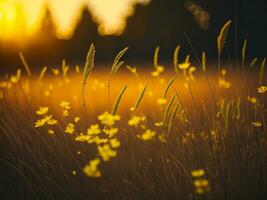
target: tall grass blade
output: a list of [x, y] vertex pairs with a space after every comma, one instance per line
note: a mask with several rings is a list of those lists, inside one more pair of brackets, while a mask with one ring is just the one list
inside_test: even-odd
[[111, 70], [111, 74], [117, 73], [118, 69], [122, 66], [123, 62], [122, 60], [120, 63], [120, 60], [124, 54], [125, 54], [129, 47], [127, 47], [125, 48], [118, 53], [113, 62], [112, 68]]
[[247, 46], [247, 40], [246, 38], [243, 44], [242, 51], [242, 63], [244, 67], [245, 59], [246, 52]]
[[31, 75], [31, 71], [29, 66], [24, 56], [20, 51], [19, 54], [19, 55], [25, 69], [28, 76], [30, 77]]
[[92, 43], [89, 49], [87, 56], [86, 61], [83, 72], [83, 85], [86, 85], [87, 79], [90, 73], [91, 73], [94, 66], [95, 50], [94, 44]]
[[40, 73], [39, 77], [39, 81], [41, 81], [43, 79], [46, 72], [48, 68], [47, 67], [46, 65], [45, 68], [44, 66]]
[[166, 122], [167, 117], [169, 113], [171, 107], [175, 99], [176, 95], [175, 93], [172, 97], [165, 110], [163, 118], [163, 124], [167, 123]]
[[265, 57], [262, 62], [261, 65], [259, 79], [259, 84], [262, 85], [264, 80], [263, 81], [265, 67], [266, 61], [266, 57]]
[[175, 76], [170, 80], [165, 89], [163, 96], [164, 100], [167, 96], [167, 94], [169, 89], [174, 82], [177, 77], [177, 74], [175, 74]]
[[219, 55], [221, 55], [222, 51], [226, 41], [230, 26], [232, 21], [230, 20], [226, 22], [220, 31], [220, 34], [218, 35], [217, 42], [217, 46]]
[[160, 47], [158, 46], [157, 46], [154, 52], [154, 57], [153, 61], [155, 69], [158, 65], [158, 56]]
[[180, 46], [181, 45], [178, 45], [175, 49], [173, 57], [173, 62], [174, 72], [177, 73], [178, 73], [179, 56]]
[[206, 71], [206, 54], [203, 50], [202, 55], [202, 69], [205, 73]]
[[138, 98], [134, 106], [133, 111], [136, 111], [140, 104], [143, 98], [146, 91], [147, 86], [147, 82], [146, 82], [143, 89], [142, 90], [139, 96], [138, 97]]
[[115, 103], [113, 108], [112, 115], [116, 115], [116, 114], [118, 110], [119, 105], [124, 94], [127, 89], [127, 85], [126, 84], [120, 93]]
[[169, 124], [168, 128], [168, 132], [170, 132], [171, 128], [172, 125], [178, 110], [179, 106], [179, 102], [178, 102], [175, 107], [172, 113]]

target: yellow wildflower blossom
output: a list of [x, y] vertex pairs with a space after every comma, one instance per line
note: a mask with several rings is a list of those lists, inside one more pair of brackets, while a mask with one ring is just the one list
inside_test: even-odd
[[53, 68], [52, 71], [54, 75], [59, 75], [59, 69]]
[[120, 146], [120, 141], [116, 138], [114, 138], [110, 140], [110, 143], [112, 148], [116, 148]]
[[154, 124], [155, 126], [159, 127], [163, 126], [163, 122], [155, 122]]
[[164, 71], [164, 66], [162, 66], [158, 65], [157, 67], [156, 65], [156, 70], [160, 73]]
[[54, 134], [54, 130], [53, 129], [49, 129], [48, 132], [49, 134], [53, 135]]
[[204, 187], [208, 186], [209, 183], [208, 180], [204, 179], [199, 179], [194, 181], [194, 186], [197, 187]]
[[192, 176], [195, 177], [200, 177], [204, 175], [205, 173], [206, 172], [202, 169], [197, 169], [199, 170], [193, 170], [191, 173]]
[[263, 124], [261, 122], [257, 121], [256, 122], [252, 122], [252, 125], [256, 127], [259, 127]]
[[141, 119], [141, 117], [137, 116], [132, 116], [130, 120], [128, 121], [128, 125], [131, 126], [137, 126]]
[[51, 119], [48, 121], [47, 122], [48, 125], [53, 125], [57, 124], [57, 120], [55, 119]]
[[152, 138], [155, 136], [156, 132], [154, 131], [150, 131], [152, 130], [148, 129], [145, 131], [146, 132], [140, 135], [137, 135], [138, 138], [145, 141], [148, 140], [154, 139]]
[[87, 134], [90, 135], [96, 135], [102, 132], [101, 131], [99, 128], [99, 125], [97, 124], [93, 124], [95, 125], [91, 125], [89, 129], [88, 127]]
[[60, 107], [64, 110], [69, 110], [70, 108], [70, 103], [66, 101], [62, 101], [60, 104]]
[[85, 142], [90, 140], [92, 137], [93, 136], [87, 135], [82, 134], [84, 133], [80, 133], [80, 135], [75, 138], [75, 141], [81, 142]]
[[38, 128], [36, 127], [41, 127], [45, 125], [52, 117], [52, 115], [46, 116], [48, 115], [45, 116], [41, 119], [37, 120], [35, 123], [35, 127]]
[[114, 115], [110, 114], [107, 112], [104, 113], [97, 118], [100, 120], [101, 124], [105, 125], [110, 126], [114, 125], [116, 121], [120, 120], [120, 116], [118, 115]]
[[84, 173], [88, 176], [91, 177], [96, 177], [96, 178], [101, 176], [101, 172], [99, 171], [98, 166], [100, 164], [100, 160], [99, 158], [95, 158], [97, 159], [90, 160], [88, 164], [83, 168]]
[[112, 157], [113, 157], [117, 156], [117, 152], [111, 148], [109, 144], [106, 144], [102, 146], [98, 146], [98, 151], [102, 159], [107, 162], [108, 161], [110, 161]]
[[47, 113], [49, 109], [48, 107], [39, 107], [39, 108], [36, 112], [36, 114], [41, 115], [43, 115]]
[[118, 128], [112, 128], [110, 129], [103, 129], [103, 132], [110, 138], [111, 138], [118, 132]]
[[178, 66], [181, 70], [185, 70], [190, 67], [191, 63], [189, 62], [183, 62], [185, 63], [178, 64]]
[[73, 134], [74, 130], [75, 127], [73, 123], [68, 123], [65, 129], [65, 132], [71, 134]]
[[12, 75], [10, 79], [10, 82], [13, 83], [17, 83], [19, 81], [21, 74], [21, 69], [18, 69], [16, 75]]
[[62, 115], [63, 117], [67, 117], [69, 114], [68, 110], [63, 110]]
[[253, 104], [255, 104], [257, 101], [258, 100], [254, 97], [252, 97], [248, 96], [248, 101], [252, 103]]
[[98, 144], [96, 145], [104, 144], [108, 142], [108, 139], [104, 138], [100, 138], [99, 136], [94, 136], [87, 141], [89, 144], [94, 143]]
[[80, 119], [79, 117], [75, 117], [74, 120], [75, 123], [77, 123], [81, 120]]
[[259, 86], [257, 89], [258, 93], [262, 94], [266, 92], [267, 90], [267, 86]]
[[151, 72], [151, 75], [155, 77], [159, 76], [160, 72], [159, 74], [159, 71], [155, 71]]

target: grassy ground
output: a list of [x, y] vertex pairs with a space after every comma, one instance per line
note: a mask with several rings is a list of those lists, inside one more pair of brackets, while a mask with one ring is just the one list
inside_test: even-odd
[[[129, 85], [120, 103], [118, 111], [120, 119], [115, 125], [119, 130], [116, 137], [120, 142], [120, 147], [116, 148], [117, 155], [106, 163], [96, 149], [99, 144], [74, 141], [81, 132], [86, 134], [86, 129], [92, 124], [98, 123], [103, 129], [101, 122], [97, 119], [99, 115], [109, 110], [108, 101], [108, 93], [106, 85], [108, 74], [97, 71], [89, 77], [85, 94], [87, 114], [83, 110], [81, 91], [82, 75], [76, 72], [72, 72], [64, 77], [60, 74], [56, 76], [50, 72], [41, 81], [35, 75], [29, 79], [24, 76], [9, 88], [4, 88], [3, 98], [1, 102], [1, 118], [0, 122], [1, 134], [1, 163], [1, 174], [0, 189], [1, 199], [158, 199], [263, 199], [266, 195], [267, 190], [266, 141], [266, 110], [264, 106], [266, 95], [257, 92], [258, 80], [256, 72], [252, 72], [246, 82], [234, 72], [229, 72], [225, 77], [231, 84], [230, 88], [220, 87], [220, 98], [218, 97], [217, 74], [212, 72], [207, 74], [210, 86], [201, 72], [196, 71], [194, 78], [186, 83], [183, 73], [179, 73], [176, 79], [168, 91], [166, 104], [158, 104], [157, 100], [162, 98], [169, 81], [173, 76], [174, 72], [166, 72], [156, 77], [152, 77], [149, 72], [140, 72], [138, 79], [129, 72], [123, 70], [112, 78], [111, 87], [111, 104], [113, 105], [124, 84]], [[36, 113], [40, 106], [49, 106], [49, 112], [58, 122], [53, 126], [54, 134], [48, 134], [49, 126], [35, 128], [35, 122], [43, 116]], [[102, 159], [98, 167], [101, 173], [101, 177], [89, 177], [82, 171], [88, 162], [97, 157]], [[144, 96], [137, 110], [133, 112], [129, 110], [135, 103], [144, 86], [146, 80], [147, 88]], [[134, 126], [129, 126], [128, 121], [133, 116], [146, 116], [146, 120]], [[155, 126], [156, 122], [164, 121], [164, 114], [173, 95], [175, 99], [166, 118], [164, 126]], [[64, 118], [60, 104], [63, 100], [70, 103], [69, 115]], [[148, 129], [157, 133], [146, 141], [138, 136]], [[207, 180], [209, 185], [203, 185], [203, 191], [197, 191], [198, 187], [196, 180]], [[65, 128], [71, 122], [76, 126], [73, 134], [65, 133]], [[80, 117], [80, 121], [76, 123], [72, 120], [76, 117]], [[191, 175], [197, 170], [200, 174], [196, 176]], [[204, 169], [204, 176], [200, 171]]]
[[240, 66], [234, 66], [230, 63], [222, 65], [221, 60], [222, 51], [231, 20], [225, 24], [218, 37], [218, 70], [213, 66], [207, 65], [204, 52], [197, 67], [191, 65], [189, 55], [182, 62], [178, 59], [179, 47], [174, 52], [174, 72], [158, 64], [159, 47], [155, 50], [154, 67], [149, 71], [124, 66], [121, 60], [127, 49], [122, 50], [115, 58], [110, 72], [94, 70], [94, 45], [90, 47], [83, 73], [81, 73], [79, 67], [69, 68], [64, 61], [61, 69], [43, 68], [39, 75], [32, 74], [22, 54], [20, 54], [25, 70], [19, 69], [15, 75], [2, 77], [0, 95], [0, 199], [265, 199], [267, 195], [267, 171], [266, 88], [264, 74], [265, 59], [257, 59], [246, 61], [245, 56], [246, 46], [242, 51], [242, 61]]

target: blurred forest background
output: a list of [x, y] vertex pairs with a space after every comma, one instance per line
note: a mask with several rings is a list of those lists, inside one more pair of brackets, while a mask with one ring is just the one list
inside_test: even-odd
[[[119, 50], [126, 46], [130, 47], [126, 61], [131, 64], [152, 62], [153, 54], [155, 47], [159, 45], [161, 47], [159, 59], [163, 62], [171, 62], [173, 51], [178, 44], [182, 45], [181, 54], [192, 53], [189, 45], [185, 37], [184, 32], [185, 30], [199, 54], [203, 50], [205, 50], [209, 60], [215, 60], [217, 55], [216, 44], [216, 37], [222, 25], [229, 19], [233, 20], [232, 28], [230, 32], [229, 39], [227, 43], [224, 58], [228, 58], [226, 54], [231, 54], [233, 58], [240, 57], [240, 53], [244, 39], [248, 38], [248, 53], [249, 57], [257, 57], [266, 56], [267, 36], [267, 0], [198, 0], [194, 1], [174, 0], [153, 0], [145, 6], [137, 4], [134, 9], [134, 14], [127, 18], [127, 24], [122, 34], [116, 36], [112, 35], [101, 36], [98, 32], [97, 25], [92, 19], [91, 15], [87, 8], [83, 9], [82, 16], [75, 29], [73, 36], [69, 39], [58, 39], [55, 33], [49, 7], [47, 7], [45, 16], [40, 29], [36, 34], [38, 39], [33, 39], [25, 45], [17, 45], [13, 42], [1, 40], [0, 53], [0, 61], [1, 71], [5, 71], [13, 69], [21, 65], [18, 53], [22, 52], [31, 66], [39, 69], [45, 65], [52, 66], [59, 65], [64, 57], [70, 64], [79, 64], [83, 63], [88, 49], [91, 42], [95, 44], [97, 52], [96, 57], [98, 63], [110, 62]], [[203, 23], [202, 16], [197, 16], [198, 12], [193, 11], [188, 3], [192, 3], [198, 6], [204, 13]]]

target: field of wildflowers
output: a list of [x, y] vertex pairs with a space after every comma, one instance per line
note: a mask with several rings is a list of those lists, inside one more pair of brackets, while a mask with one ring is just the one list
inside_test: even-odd
[[264, 70], [266, 58], [256, 58], [251, 61], [246, 60], [246, 40], [242, 50], [241, 66], [232, 67], [230, 63], [222, 63], [221, 58], [231, 21], [228, 21], [222, 28], [217, 40], [218, 52], [218, 73], [209, 67], [204, 51], [200, 57], [195, 57], [199, 62], [192, 64], [190, 54], [184, 58], [179, 57], [180, 45], [175, 49], [173, 57], [173, 71], [159, 64], [160, 47], [155, 48], [153, 69], [142, 70], [135, 66], [126, 65], [122, 60], [128, 49], [124, 49], [118, 53], [114, 60], [109, 73], [98, 70], [95, 61], [96, 50], [93, 43], [90, 47], [84, 67], [76, 66], [70, 67], [64, 59], [60, 68], [43, 67], [39, 75], [33, 74], [23, 55], [20, 55], [24, 68], [19, 68], [15, 74], [1, 77], [0, 90], [0, 143], [0, 195], [1, 199], [264, 199], [267, 195], [267, 142], [266, 119], [266, 95], [267, 89]]

